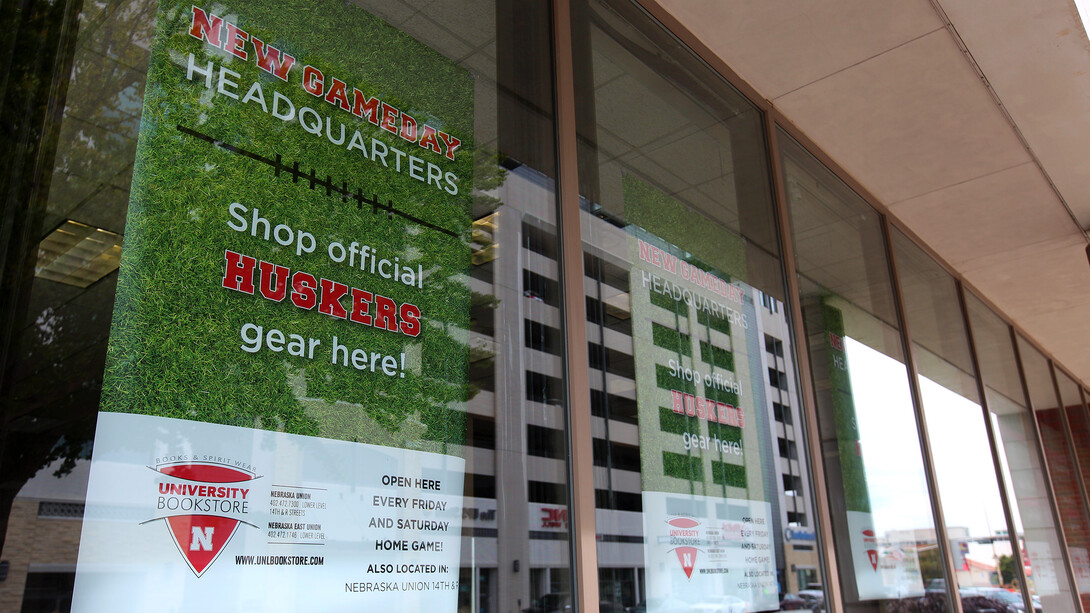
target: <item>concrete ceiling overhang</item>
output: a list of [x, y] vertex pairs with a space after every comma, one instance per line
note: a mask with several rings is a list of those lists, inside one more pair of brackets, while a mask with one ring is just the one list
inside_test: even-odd
[[770, 2], [766, 0], [658, 0], [658, 4], [780, 112], [976, 289], [1083, 382], [1090, 382], [1090, 277], [1084, 228], [1090, 227], [1090, 45], [1072, 0], [997, 2], [989, 0], [950, 0]]

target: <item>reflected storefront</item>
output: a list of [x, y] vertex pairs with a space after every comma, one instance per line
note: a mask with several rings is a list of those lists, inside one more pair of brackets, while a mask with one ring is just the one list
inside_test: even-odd
[[396, 610], [474, 613], [736, 613], [786, 611], [1077, 613], [1090, 590], [1088, 411], [1083, 387], [977, 297], [868, 198], [852, 190], [800, 135], [712, 68], [637, 4], [627, 1], [233, 0], [204, 5], [150, 0], [28, 2], [1, 10], [13, 38], [0, 57], [3, 126], [3, 377], [0, 381], [0, 609], [5, 611]]

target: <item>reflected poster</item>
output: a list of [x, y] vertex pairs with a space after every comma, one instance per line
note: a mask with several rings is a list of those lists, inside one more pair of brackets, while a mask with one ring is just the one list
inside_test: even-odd
[[165, 2], [159, 8], [149, 70], [77, 570], [73, 611], [95, 611], [413, 608], [453, 612], [457, 603], [466, 414], [469, 305], [467, 234], [472, 180], [473, 80], [470, 74], [434, 51], [351, 4], [332, 1], [274, 3], [235, 0], [207, 5]]
[[[875, 450], [881, 449], [881, 439], [864, 443], [861, 430], [860, 411], [864, 417], [888, 410], [887, 406], [866, 401], [866, 387], [853, 389], [853, 379], [862, 379], [872, 386], [882, 379], [875, 368], [888, 359], [848, 336], [845, 315], [846, 302], [835, 296], [827, 296], [822, 303], [822, 324], [825, 336], [825, 349], [829, 357], [829, 391], [834, 412], [840, 482], [850, 546], [848, 553], [853, 570], [854, 592], [845, 595], [850, 600], [871, 600], [923, 595], [925, 587], [921, 572], [919, 537], [914, 530], [899, 529], [903, 522], [881, 498], [872, 494], [867, 472], [884, 474], [881, 469], [875, 470]], [[850, 356], [855, 351], [856, 371], [852, 371]]]
[[779, 603], [772, 498], [777, 495], [765, 468], [770, 437], [765, 407], [764, 369], [761, 365], [753, 289], [737, 277], [746, 270], [742, 240], [690, 211], [680, 203], [633, 176], [627, 176], [624, 183], [629, 252], [632, 323], [639, 418], [647, 603], [649, 612], [708, 606], [731, 611], [776, 610]]

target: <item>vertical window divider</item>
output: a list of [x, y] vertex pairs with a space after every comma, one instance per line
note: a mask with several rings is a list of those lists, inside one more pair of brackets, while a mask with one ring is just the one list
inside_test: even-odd
[[923, 461], [925, 478], [930, 496], [930, 504], [934, 518], [937, 544], [946, 574], [946, 589], [953, 613], [964, 613], [956, 586], [957, 576], [950, 547], [950, 541], [942, 506], [940, 501], [932, 451], [930, 445], [930, 438], [923, 408], [922, 394], [920, 390], [918, 369], [915, 360], [911, 337], [903, 300], [903, 293], [898, 272], [895, 251], [892, 247], [892, 234], [890, 221], [887, 215], [881, 214], [883, 244], [887, 257], [895, 310], [899, 325], [899, 334], [905, 354], [905, 365], [908, 371], [909, 385]]
[[1080, 403], [1081, 401], [1084, 416], [1090, 421], [1090, 410], [1087, 405], [1086, 391], [1078, 381], [1078, 380], [1071, 377], [1076, 383], [1079, 389]]
[[1089, 421], [1090, 419], [1090, 407], [1087, 406], [1086, 390], [1082, 386], [1081, 384], [1078, 384], [1081, 402], [1083, 407], [1084, 417], [1085, 415]]
[[1060, 545], [1070, 584], [1074, 602], [1077, 611], [1083, 611], [1081, 599], [1078, 590], [1078, 583], [1073, 570], [1067, 539], [1054, 490], [1051, 471], [1043, 451], [1043, 441], [1036, 419], [1033, 402], [1030, 394], [1016, 331], [1013, 327], [1007, 324], [1011, 342], [1013, 347], [1026, 406], [1029, 411], [1029, 420], [1035, 439], [1039, 462], [1044, 472], [1046, 487], [1053, 517], [1053, 521], [1060, 538]]
[[832, 524], [831, 509], [827, 493], [826, 472], [820, 430], [817, 425], [817, 404], [809, 359], [805, 352], [807, 345], [787, 200], [777, 132], [777, 118], [774, 109], [762, 113], [770, 167], [770, 173], [783, 272], [787, 287], [787, 303], [791, 328], [795, 335], [795, 341], [792, 345], [795, 355], [794, 362], [799, 381], [799, 390], [804, 418], [805, 450], [810, 469], [811, 498], [815, 509], [819, 556], [822, 566], [824, 591], [829, 613], [843, 613], [843, 604]]
[[1014, 519], [1007, 482], [1002, 469], [1002, 461], [997, 443], [999, 434], [995, 430], [991, 418], [982, 371], [978, 358], [977, 349], [963, 284], [960, 280], [955, 280], [959, 306], [965, 329], [970, 352], [970, 358], [976, 383], [990, 451], [992, 455], [993, 466], [997, 479], [1002, 506], [1017, 572], [1017, 576], [1021, 590], [1025, 611], [1033, 611], [1033, 605], [1028, 586], [1028, 578], [1025, 572], [1024, 562]]
[[554, 96], [556, 102], [557, 176], [559, 262], [563, 303], [564, 380], [566, 384], [565, 405], [568, 428], [569, 517], [569, 532], [575, 613], [594, 613], [599, 606], [593, 451], [590, 400], [588, 348], [583, 280], [583, 266], [578, 171], [577, 133], [570, 0], [552, 0], [552, 11]]
[[1080, 401], [1084, 417], [1090, 424], [1090, 407], [1087, 403], [1086, 389], [1085, 389], [1080, 381], [1068, 373], [1065, 373], [1075, 382], [1078, 388]]

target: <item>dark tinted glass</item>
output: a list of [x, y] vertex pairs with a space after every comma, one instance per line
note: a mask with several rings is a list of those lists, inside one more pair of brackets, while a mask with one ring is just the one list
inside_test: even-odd
[[28, 2], [0, 7], [0, 114], [3, 126], [0, 249], [2, 293], [0, 457], [0, 611], [281, 610], [556, 611], [570, 592], [567, 445], [558, 288], [550, 7], [546, 2], [236, 1], [213, 4], [110, 0], [103, 2]]

